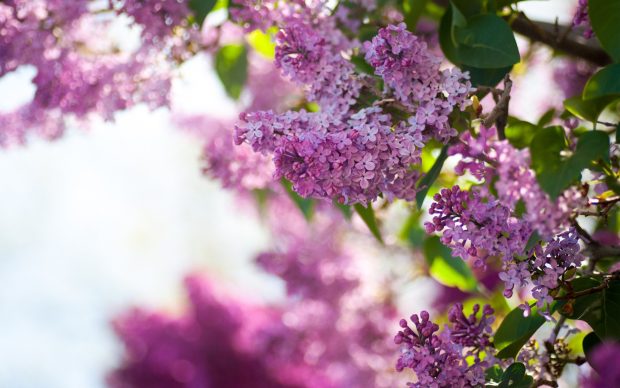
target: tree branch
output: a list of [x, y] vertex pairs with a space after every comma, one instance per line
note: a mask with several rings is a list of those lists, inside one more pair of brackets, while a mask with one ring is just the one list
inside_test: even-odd
[[[574, 31], [569, 31], [570, 27], [558, 27], [558, 24], [529, 20], [525, 14], [521, 12], [516, 18], [508, 20], [513, 30], [518, 33], [534, 41], [543, 43], [554, 49], [565, 53], [588, 61], [599, 66], [604, 66], [611, 63], [612, 61], [608, 54], [601, 48], [596, 40], [592, 39], [589, 40]], [[564, 33], [560, 33], [561, 29], [566, 29]]]
[[508, 110], [510, 98], [510, 94], [512, 86], [512, 82], [508, 73], [504, 78], [504, 87], [494, 108], [483, 121], [483, 124], [487, 129], [495, 123], [499, 139], [504, 141], [505, 137], [504, 129], [507, 123], [508, 115]]

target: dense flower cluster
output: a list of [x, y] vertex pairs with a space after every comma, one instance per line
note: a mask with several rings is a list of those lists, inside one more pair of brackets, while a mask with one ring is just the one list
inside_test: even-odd
[[462, 72], [456, 68], [440, 71], [441, 59], [430, 52], [425, 42], [406, 30], [405, 23], [380, 29], [376, 37], [364, 45], [366, 61], [375, 68], [375, 73], [383, 78], [386, 85], [393, 90], [395, 97], [414, 112], [410, 123], [422, 131], [426, 130], [436, 138], [444, 143], [457, 134], [449, 122], [448, 115], [457, 107], [462, 110], [469, 104], [468, 95], [471, 90], [471, 85], [468, 74]]
[[470, 366], [466, 360], [466, 356], [487, 349], [489, 344], [488, 335], [492, 321], [493, 310], [487, 305], [480, 320], [476, 319], [475, 315], [480, 309], [479, 305], [474, 306], [474, 312], [468, 319], [463, 315], [462, 305], [456, 305], [450, 312], [449, 319], [453, 326], [445, 328], [441, 334], [437, 334], [439, 326], [431, 321], [429, 313], [425, 311], [411, 316], [415, 329], [410, 328], [406, 320], [401, 319], [400, 325], [403, 330], [399, 331], [395, 338], [395, 343], [401, 345], [401, 354], [396, 365], [396, 370], [401, 371], [408, 367], [414, 371], [417, 382], [407, 384], [411, 387], [472, 387], [485, 383], [484, 370], [490, 366], [489, 362], [479, 360]]
[[190, 277], [185, 281], [191, 303], [189, 312], [179, 317], [139, 310], [133, 310], [115, 320], [114, 327], [117, 334], [125, 344], [125, 357], [122, 365], [108, 376], [108, 384], [113, 387], [239, 387], [243, 386], [264, 387], [300, 387], [301, 385], [291, 384], [279, 375], [277, 370], [270, 370], [262, 354], [253, 350], [246, 341], [240, 341], [248, 330], [247, 321], [261, 322], [269, 321], [279, 316], [278, 312], [246, 305], [220, 295], [205, 281], [197, 277]]
[[392, 132], [390, 117], [377, 107], [364, 109], [350, 116], [348, 120], [342, 121], [328, 114], [289, 111], [279, 116], [270, 111], [257, 112], [240, 115], [244, 122], [237, 125], [235, 135], [237, 144], [248, 142], [256, 152], [273, 153], [277, 178], [284, 177], [293, 183], [295, 190], [304, 197], [337, 198], [343, 203], [364, 203], [374, 200], [382, 193], [389, 198], [413, 199], [418, 172], [410, 168], [410, 164], [419, 163], [423, 137], [418, 133], [412, 133], [401, 127]]
[[131, 17], [138, 25], [142, 26], [142, 35], [144, 39], [152, 42], [166, 39], [173, 31], [175, 27], [186, 25], [189, 13], [188, 0], [152, 0], [148, 1], [140, 0], [110, 0], [113, 7], [121, 14], [125, 14]]
[[513, 212], [518, 202], [522, 200], [526, 210], [522, 218], [543, 236], [548, 238], [565, 229], [568, 225], [568, 220], [572, 210], [585, 202], [583, 196], [575, 189], [566, 190], [554, 203], [541, 188], [536, 179], [534, 171], [530, 168], [530, 157], [528, 149], [518, 150], [506, 140], [497, 140], [495, 128], [488, 128], [480, 127], [479, 135], [475, 137], [469, 132], [464, 133], [461, 138], [461, 142], [449, 148], [449, 155], [461, 155], [454, 172], [461, 175], [468, 171], [476, 178], [484, 182], [482, 195], [489, 196], [495, 190], [499, 201]]
[[292, 19], [287, 21], [284, 27], [276, 36], [275, 65], [282, 70], [282, 74], [301, 85], [306, 85], [308, 89], [307, 98], [311, 101], [317, 102], [323, 112], [340, 116], [348, 112], [359, 95], [361, 84], [354, 73], [354, 65], [342, 56], [341, 51], [351, 48], [352, 43], [326, 19], [314, 23], [299, 19]]
[[571, 268], [575, 269], [580, 267], [583, 257], [580, 252], [579, 237], [575, 230], [570, 230], [558, 235], [548, 242], [544, 248], [539, 245], [535, 246], [534, 257], [530, 270], [536, 275], [532, 277], [532, 282], [534, 286], [532, 290], [532, 295], [537, 301], [538, 307], [548, 306], [553, 300], [550, 291], [556, 288], [560, 285], [560, 278]]
[[471, 349], [479, 356], [479, 353], [486, 350], [491, 346], [490, 335], [493, 332], [491, 326], [494, 321], [494, 310], [488, 305], [484, 305], [480, 318], [476, 318], [481, 306], [477, 304], [473, 306], [473, 311], [469, 316], [465, 316], [463, 312], [463, 305], [457, 302], [450, 310], [448, 314], [448, 320], [452, 325], [450, 331], [450, 339], [456, 343]]
[[[388, 39], [394, 30], [402, 35], [398, 40], [402, 47], [415, 42], [416, 48], [405, 49], [409, 63], [394, 64], [394, 56], [400, 53], [385, 54], [385, 46], [390, 42], [376, 40], [366, 45], [367, 59], [386, 80], [386, 84], [398, 91], [414, 114], [406, 121], [393, 124], [393, 118], [378, 107], [363, 108], [357, 111], [352, 110], [363, 86], [351, 63], [342, 54], [354, 46], [334, 25], [332, 20], [318, 17], [287, 18], [276, 38], [275, 64], [286, 77], [307, 88], [307, 98], [320, 106], [320, 112], [292, 111], [277, 115], [269, 111], [250, 112], [241, 116], [242, 121], [236, 128], [236, 144], [249, 143], [255, 151], [273, 155], [276, 166], [276, 178], [284, 177], [293, 183], [295, 191], [305, 197], [336, 198], [343, 203], [366, 203], [382, 195], [388, 198], [413, 199], [416, 191], [415, 186], [419, 173], [410, 165], [419, 163], [421, 149], [431, 136], [444, 142], [457, 133], [448, 123], [447, 118], [454, 108], [464, 109], [468, 104], [467, 96], [471, 88], [466, 76], [455, 70], [439, 71], [440, 60], [429, 52], [424, 43], [405, 30], [403, 25], [393, 26], [380, 30], [379, 36]], [[416, 66], [415, 79], [406, 79], [398, 85], [395, 81], [407, 66]]]
[[[122, 51], [109, 36], [113, 24], [108, 18], [91, 13], [89, 1], [27, 0], [13, 0], [0, 4], [0, 77], [24, 65], [34, 66], [37, 73], [32, 81], [36, 88], [34, 100], [13, 112], [3, 113], [0, 120], [8, 124], [0, 129], [0, 146], [23, 142], [29, 132], [34, 131], [48, 138], [55, 138], [63, 132], [67, 116], [84, 119], [93, 112], [107, 119], [112, 119], [114, 113], [140, 103], [144, 103], [153, 108], [168, 104], [170, 85], [170, 66], [163, 53], [168, 52], [174, 55], [179, 51], [173, 48], [191, 37], [171, 34], [171, 29], [186, 19], [189, 12], [186, 3], [173, 0], [150, 2], [133, 1], [113, 2], [109, 4], [117, 7], [116, 12], [133, 16], [134, 22], [142, 27], [142, 45], [133, 51]], [[103, 1], [101, 12], [112, 12]]]
[[455, 186], [451, 189], [443, 189], [434, 196], [434, 202], [430, 205], [429, 214], [433, 215], [432, 222], [424, 223], [428, 233], [443, 232], [441, 238], [442, 243], [451, 248], [453, 255], [466, 260], [473, 257], [475, 266], [484, 266], [488, 257], [499, 257], [505, 262], [512, 260], [513, 256], [523, 254], [526, 243], [532, 231], [528, 223], [513, 217], [509, 208], [496, 200], [484, 201], [480, 194], [475, 191], [470, 192], [461, 190], [459, 186]]

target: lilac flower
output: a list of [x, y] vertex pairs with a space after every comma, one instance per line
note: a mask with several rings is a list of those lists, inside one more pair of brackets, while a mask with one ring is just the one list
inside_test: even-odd
[[425, 42], [406, 30], [405, 23], [380, 29], [376, 37], [369, 42], [365, 42], [364, 47], [366, 61], [375, 68], [375, 73], [383, 78], [387, 86], [392, 89], [396, 98], [412, 110], [416, 119], [417, 124], [422, 126], [439, 141], [446, 142], [457, 134], [456, 130], [451, 127], [448, 120], [448, 116], [456, 106], [462, 110], [469, 104], [468, 95], [471, 90], [468, 73], [462, 73], [457, 69], [439, 71], [441, 60], [429, 51]]
[[449, 154], [454, 155], [460, 154], [462, 158], [454, 169], [459, 174], [463, 174], [467, 171], [485, 183], [486, 197], [491, 191], [491, 184], [497, 192], [497, 199], [504, 205], [513, 210], [520, 199], [527, 208], [523, 218], [546, 239], [567, 228], [569, 217], [573, 209], [584, 204], [585, 198], [575, 189], [567, 189], [554, 203], [538, 184], [534, 171], [528, 167], [530, 163], [529, 149], [518, 150], [505, 140], [503, 141], [496, 140], [496, 128], [488, 128], [481, 127], [478, 137], [474, 137], [468, 132], [464, 133], [461, 138], [462, 142], [450, 147]]
[[531, 279], [534, 286], [532, 290], [532, 295], [537, 301], [537, 306], [541, 308], [550, 304], [554, 300], [550, 295], [550, 291], [560, 286], [559, 280], [564, 273], [571, 268], [579, 268], [584, 257], [580, 252], [579, 237], [575, 230], [572, 229], [558, 235], [548, 242], [544, 248], [539, 245], [535, 248], [535, 257], [531, 265], [534, 268], [530, 270], [536, 275]]
[[528, 223], [511, 216], [511, 210], [496, 200], [484, 202], [478, 193], [462, 191], [457, 185], [450, 189], [443, 189], [440, 193], [436, 194], [429, 210], [429, 214], [433, 215], [432, 222], [427, 222], [425, 226], [428, 233], [437, 232], [443, 232], [441, 239], [442, 243], [451, 248], [454, 256], [458, 256], [465, 260], [471, 257], [475, 259], [474, 266], [484, 266], [486, 258], [498, 256], [505, 262], [512, 260], [513, 256], [522, 254], [526, 243], [531, 233], [531, 228]]
[[381, 194], [389, 198], [413, 199], [415, 195], [415, 184], [419, 173], [408, 166], [419, 161], [420, 149], [415, 146], [421, 142], [419, 136], [410, 134], [408, 128], [400, 126], [397, 131], [392, 131], [390, 117], [377, 107], [361, 109], [344, 122], [329, 114], [290, 111], [278, 116], [271, 111], [242, 114], [241, 119], [246, 121], [236, 126], [235, 139], [236, 144], [249, 143], [256, 152], [272, 153], [276, 169], [275, 178], [283, 177], [293, 182], [293, 187], [301, 196], [321, 198], [336, 198], [343, 203], [366, 203], [375, 199]]
[[191, 277], [185, 280], [191, 303], [191, 309], [184, 315], [178, 318], [134, 309], [114, 321], [114, 329], [125, 345], [125, 356], [121, 365], [108, 376], [108, 384], [113, 387], [236, 387], [244, 386], [263, 387], [299, 387], [283, 380], [268, 367], [262, 354], [256, 353], [238, 342], [242, 335], [244, 322], [251, 317], [257, 321], [270, 320], [278, 317], [267, 310], [256, 309], [226, 299], [214, 292], [210, 285], [196, 277]]
[[412, 369], [416, 377], [416, 383], [407, 383], [411, 387], [466, 387], [475, 386], [484, 383], [484, 369], [490, 366], [488, 362], [479, 360], [469, 367], [465, 357], [473, 351], [467, 347], [476, 348], [488, 342], [488, 336], [486, 327], [490, 319], [487, 315], [493, 314], [491, 310], [485, 306], [485, 313], [481, 319], [480, 326], [475, 327], [475, 318], [469, 320], [463, 316], [461, 305], [455, 307], [450, 313], [451, 321], [455, 323], [453, 334], [452, 328], [448, 327], [440, 334], [436, 334], [439, 330], [439, 326], [431, 321], [428, 312], [422, 311], [419, 316], [415, 314], [410, 317], [416, 329], [409, 327], [406, 320], [401, 319], [400, 324], [402, 330], [397, 333], [394, 340], [396, 344], [401, 345], [401, 353], [396, 364], [396, 368], [399, 372], [407, 368]]
[[450, 331], [450, 339], [456, 343], [466, 347], [473, 348], [477, 354], [491, 345], [490, 336], [492, 332], [491, 324], [493, 323], [494, 319], [493, 315], [494, 311], [489, 305], [485, 305], [482, 311], [480, 318], [475, 317], [481, 309], [479, 304], [474, 305], [472, 314], [466, 317], [463, 312], [463, 304], [457, 303], [449, 310], [448, 319], [452, 325]]

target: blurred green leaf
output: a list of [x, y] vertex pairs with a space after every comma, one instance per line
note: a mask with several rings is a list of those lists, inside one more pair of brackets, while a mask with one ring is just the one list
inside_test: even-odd
[[433, 236], [426, 239], [424, 243], [424, 252], [431, 276], [441, 284], [451, 287], [456, 287], [464, 291], [473, 291], [477, 289], [477, 281], [471, 270], [463, 260], [459, 258], [452, 257], [450, 249], [446, 247], [442, 244], [438, 236]]
[[273, 39], [274, 29], [269, 29], [266, 33], [259, 30], [255, 30], [248, 34], [247, 37], [248, 42], [253, 49], [265, 57], [269, 59], [273, 59], [275, 55], [275, 43]]
[[358, 213], [369, 229], [375, 238], [381, 243], [383, 243], [383, 241], [380, 230], [378, 226], [374, 211], [371, 204], [366, 207], [360, 204], [355, 204], [354, 207], [355, 211]]
[[333, 200], [333, 205], [340, 210], [343, 215], [345, 219], [350, 220], [352, 216], [352, 211], [350, 206], [341, 204], [339, 203], [335, 200]]
[[448, 156], [448, 147], [447, 145], [442, 148], [440, 153], [435, 162], [431, 168], [422, 178], [417, 185], [418, 191], [416, 194], [416, 203], [419, 209], [421, 208], [428, 192], [431, 186], [435, 181], [438, 177], [440, 173], [444, 163]]
[[282, 179], [281, 182], [287, 193], [291, 199], [293, 201], [304, 216], [307, 221], [311, 220], [314, 213], [314, 208], [315, 202], [311, 199], [302, 197], [294, 191], [290, 182], [285, 179]]
[[353, 55], [350, 60], [354, 64], [356, 68], [359, 72], [374, 75], [374, 68], [369, 64], [366, 61], [362, 55]]
[[401, 0], [401, 6], [403, 11], [404, 21], [406, 24], [409, 31], [415, 32], [417, 23], [423, 12], [426, 8], [427, 0]]
[[[620, 97], [620, 64], [611, 64], [601, 69], [590, 78], [586, 84], [583, 91], [583, 100], [589, 100], [602, 97], [614, 96], [612, 97]], [[620, 36], [619, 34], [618, 40], [620, 40]]]
[[551, 108], [545, 112], [541, 117], [537, 123], [537, 126], [544, 127], [548, 125], [553, 119], [556, 113], [556, 112], [555, 108]]
[[616, 98], [612, 96], [603, 97], [587, 100], [583, 100], [581, 96], [575, 96], [564, 101], [564, 106], [570, 113], [579, 118], [593, 122], [597, 121], [600, 115], [608, 105], [612, 103]]
[[620, 1], [616, 0], [588, 0], [588, 12], [591, 25], [596, 37], [604, 48], [616, 62], [620, 62], [620, 37], [618, 31], [620, 24]]
[[190, 0], [188, 4], [189, 9], [193, 12], [196, 21], [201, 27], [206, 17], [213, 9], [216, 4], [216, 0]]
[[522, 149], [528, 147], [536, 133], [541, 127], [537, 125], [509, 116], [507, 126], [505, 129], [505, 136], [511, 144], [517, 148]]
[[247, 78], [247, 69], [248, 65], [247, 56], [247, 51], [244, 45], [238, 44], [222, 46], [215, 55], [215, 70], [227, 93], [232, 99], [239, 99]]

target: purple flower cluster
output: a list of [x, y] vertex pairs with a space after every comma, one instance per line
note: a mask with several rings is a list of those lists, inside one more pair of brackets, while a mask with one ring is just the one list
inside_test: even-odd
[[480, 352], [484, 351], [491, 346], [490, 335], [493, 332], [491, 326], [494, 321], [494, 311], [489, 305], [485, 305], [479, 318], [477, 316], [480, 311], [480, 305], [474, 305], [472, 313], [467, 317], [463, 312], [463, 304], [457, 303], [449, 310], [448, 319], [451, 324], [450, 337], [452, 341], [465, 347], [473, 349], [477, 357]]
[[[419, 316], [415, 314], [410, 317], [416, 329], [412, 329], [404, 318], [399, 322], [402, 330], [398, 332], [394, 340], [396, 344], [401, 345], [401, 354], [396, 365], [397, 371], [402, 371], [406, 368], [412, 369], [416, 377], [416, 383], [407, 383], [411, 387], [472, 387], [485, 383], [484, 370], [490, 366], [488, 360], [480, 361], [479, 354], [486, 349], [489, 350], [489, 334], [493, 311], [488, 305], [484, 307], [483, 315], [478, 319], [474, 316], [480, 309], [479, 305], [474, 306], [474, 313], [467, 319], [463, 313], [463, 305], [456, 305], [450, 312], [449, 317], [452, 327], [446, 327], [442, 333], [438, 335], [439, 326], [431, 321], [428, 312], [422, 311]], [[465, 357], [476, 353], [476, 362], [469, 367]]]
[[538, 184], [534, 171], [529, 168], [530, 162], [529, 149], [518, 150], [505, 140], [501, 141], [497, 140], [495, 128], [488, 128], [481, 127], [477, 138], [468, 132], [464, 133], [461, 138], [461, 142], [449, 148], [449, 155], [460, 155], [461, 157], [455, 168], [455, 172], [460, 175], [469, 172], [478, 179], [484, 182], [485, 186], [480, 187], [482, 194], [487, 197], [491, 196], [492, 184], [497, 193], [497, 198], [502, 204], [513, 210], [519, 200], [523, 201], [526, 209], [523, 219], [527, 222], [544, 237], [549, 238], [566, 228], [572, 210], [584, 202], [583, 196], [576, 189], [567, 189], [554, 203]]
[[351, 47], [351, 42], [337, 29], [333, 26], [330, 19], [324, 19], [314, 22], [296, 18], [286, 19], [284, 26], [276, 36], [276, 45], [275, 62], [277, 67], [281, 69], [283, 75], [301, 85], [306, 85], [308, 90], [307, 97], [310, 101], [317, 102], [323, 112], [341, 116], [347, 113], [358, 97], [361, 85], [354, 72], [354, 65], [342, 56], [341, 51]]
[[[110, 40], [100, 39], [109, 33], [112, 23], [88, 10], [88, 1], [33, 0], [11, 0], [0, 4], [0, 77], [24, 65], [32, 65], [38, 72], [32, 81], [36, 88], [35, 99], [13, 112], [3, 113], [0, 120], [11, 125], [0, 128], [0, 146], [24, 142], [28, 132], [35, 131], [49, 138], [53, 138], [62, 134], [66, 117], [82, 120], [95, 113], [108, 120], [113, 118], [114, 113], [143, 102], [152, 108], [168, 104], [170, 85], [170, 63], [162, 60], [162, 51], [171, 52], [170, 48], [179, 40], [170, 31], [188, 11], [185, 3], [180, 3], [175, 0], [148, 2], [125, 1], [119, 12], [131, 12], [138, 23], [160, 23], [155, 26], [150, 24], [142, 25], [144, 33], [159, 35], [146, 37], [139, 48], [132, 52], [119, 51]], [[166, 25], [166, 31], [155, 33], [162, 25]], [[107, 8], [100, 9], [105, 12], [112, 11]]]
[[468, 73], [463, 73], [456, 68], [440, 71], [441, 60], [429, 51], [425, 42], [406, 30], [405, 23], [380, 29], [376, 37], [364, 44], [365, 60], [375, 68], [375, 73], [382, 77], [388, 87], [393, 90], [395, 97], [413, 111], [411, 124], [417, 126], [421, 130], [429, 130], [435, 138], [444, 143], [457, 134], [456, 130], [451, 127], [447, 116], [457, 107], [462, 110], [470, 103], [468, 96], [471, 90]]
[[580, 267], [584, 257], [580, 252], [579, 237], [575, 230], [572, 229], [558, 235], [548, 242], [544, 248], [539, 245], [535, 246], [534, 259], [530, 264], [532, 268], [529, 270], [533, 273], [532, 280], [533, 285], [532, 296], [536, 299], [538, 308], [546, 306], [553, 302], [553, 298], [550, 294], [550, 291], [560, 286], [560, 278], [571, 268], [575, 269]]
[[219, 181], [224, 188], [235, 190], [239, 192], [248, 192], [255, 189], [263, 189], [271, 185], [274, 167], [270, 159], [261, 154], [253, 152], [249, 145], [235, 146], [230, 129], [231, 123], [227, 121], [220, 121], [203, 116], [180, 116], [175, 118], [175, 123], [178, 127], [193, 133], [206, 142], [203, 151], [203, 158], [204, 162], [203, 173], [209, 177]]
[[461, 190], [459, 186], [455, 186], [451, 189], [443, 189], [434, 196], [434, 201], [431, 205], [429, 212], [433, 217], [431, 222], [424, 223], [428, 233], [443, 232], [441, 239], [442, 243], [452, 249], [453, 255], [463, 259], [474, 258], [474, 266], [484, 266], [487, 258], [492, 257], [500, 257], [504, 262], [511, 261], [514, 256], [522, 254], [532, 230], [528, 223], [513, 217], [509, 208], [496, 200], [490, 199], [486, 201], [475, 191], [470, 192]]
[[174, 28], [179, 26], [183, 26], [187, 27], [187, 22], [190, 11], [188, 7], [188, 0], [151, 0], [147, 1], [141, 0], [109, 0], [112, 6], [116, 9], [119, 14], [125, 14], [133, 19], [135, 23], [142, 26], [142, 35], [143, 39], [153, 42], [163, 40], [172, 33]]
[[270, 321], [279, 316], [278, 312], [244, 305], [217, 294], [209, 284], [197, 277], [190, 277], [185, 281], [191, 304], [190, 310], [180, 317], [171, 317], [164, 314], [133, 310], [115, 320], [114, 329], [125, 345], [124, 362], [108, 376], [108, 384], [112, 387], [152, 387], [156, 388], [187, 387], [302, 387], [288, 382], [266, 364], [264, 356], [243, 342], [246, 321], [251, 320], [255, 322]]
[[392, 131], [390, 116], [383, 113], [379, 107], [364, 108], [343, 121], [328, 114], [289, 111], [279, 116], [269, 111], [241, 114], [242, 123], [236, 126], [235, 138], [236, 144], [249, 143], [256, 152], [273, 153], [277, 178], [284, 177], [293, 183], [295, 191], [305, 197], [336, 198], [342, 203], [366, 203], [375, 199], [382, 193], [389, 198], [413, 199], [415, 195], [415, 184], [419, 173], [411, 169], [410, 164], [419, 163], [423, 138], [420, 133], [412, 133], [407, 128], [399, 127], [396, 131]]

